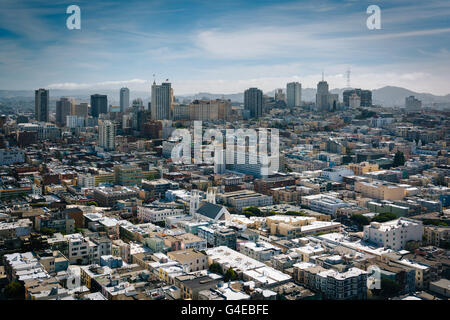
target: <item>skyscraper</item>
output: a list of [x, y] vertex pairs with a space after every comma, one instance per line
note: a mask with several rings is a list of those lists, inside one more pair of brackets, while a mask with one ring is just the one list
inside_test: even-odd
[[245, 110], [249, 110], [251, 119], [252, 118], [258, 118], [262, 116], [263, 112], [263, 92], [260, 90], [256, 88], [248, 88], [244, 93], [244, 108]]
[[336, 107], [336, 106], [338, 102], [338, 95], [336, 94], [330, 94], [329, 91], [329, 87], [327, 82], [323, 80], [318, 83], [317, 87], [316, 100], [316, 107], [317, 111], [329, 111]]
[[298, 82], [292, 82], [287, 84], [286, 90], [287, 106], [293, 108], [291, 107], [296, 107], [301, 105], [301, 84]]
[[129, 106], [130, 102], [130, 96], [129, 98], [130, 93], [129, 89], [125, 87], [120, 89], [120, 112], [124, 113]]
[[152, 86], [151, 103], [151, 120], [166, 120], [170, 119], [170, 110], [173, 100], [173, 91], [170, 83], [166, 82], [158, 85], [154, 82]]
[[60, 100], [56, 102], [56, 123], [60, 126], [65, 126], [66, 124], [66, 117], [71, 114], [72, 106], [72, 101], [67, 98], [60, 98]]
[[98, 140], [98, 145], [108, 151], [114, 150], [115, 148], [115, 126], [113, 122], [109, 121], [104, 121], [99, 125]]
[[48, 122], [49, 118], [49, 90], [43, 89], [38, 89], [40, 90], [35, 90], [35, 118], [37, 121], [44, 122]]
[[95, 95], [91, 95], [91, 113], [92, 117], [97, 118], [98, 118], [100, 114], [103, 114], [108, 112], [108, 104], [107, 97], [106, 95], [94, 94]]

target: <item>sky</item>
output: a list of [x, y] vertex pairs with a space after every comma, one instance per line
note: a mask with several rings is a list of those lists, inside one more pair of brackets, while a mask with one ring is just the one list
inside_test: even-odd
[[[303, 87], [315, 87], [324, 75], [331, 88], [347, 87], [346, 71], [350, 69], [350, 86], [373, 89], [389, 85], [404, 87], [411, 90], [441, 95], [450, 94], [450, 0], [392, 0], [388, 1], [370, 0], [241, 1], [235, 0], [218, 1], [129, 0], [125, 1], [0, 0], [0, 90], [27, 90], [39, 88], [66, 89], [114, 89], [126, 86], [131, 90], [149, 91], [154, 77], [158, 83], [169, 79], [176, 95], [204, 92], [227, 94], [241, 92], [250, 87], [257, 87], [265, 91], [282, 88], [290, 81], [300, 81]], [[79, 5], [81, 12], [81, 30], [68, 30], [66, 8], [71, 5]], [[366, 21], [370, 15], [366, 11], [370, 5], [378, 5], [381, 10], [381, 30], [368, 30]]]

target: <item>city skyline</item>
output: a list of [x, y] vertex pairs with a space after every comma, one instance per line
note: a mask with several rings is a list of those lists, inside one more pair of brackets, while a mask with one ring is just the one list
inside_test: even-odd
[[[288, 82], [301, 82], [303, 88], [314, 88], [324, 70], [326, 79], [331, 88], [345, 88], [347, 82], [346, 71], [351, 69], [351, 86], [372, 89], [388, 85], [404, 87], [415, 91], [443, 95], [448, 94], [450, 50], [449, 46], [450, 28], [447, 18], [450, 12], [450, 4], [442, 1], [417, 2], [391, 1], [357, 1], [265, 1], [256, 3], [247, 1], [232, 1], [222, 4], [194, 1], [184, 3], [136, 0], [124, 4], [116, 2], [91, 3], [83, 0], [76, 3], [81, 9], [81, 30], [67, 30], [66, 25], [66, 8], [73, 3], [64, 0], [51, 4], [40, 1], [25, 1], [20, 4], [4, 0], [0, 6], [0, 42], [4, 50], [0, 53], [0, 88], [10, 90], [44, 88], [55, 89], [119, 89], [127, 86], [130, 90], [149, 91], [155, 73], [158, 83], [168, 78], [179, 95], [201, 92], [235, 93], [254, 86], [268, 92]], [[366, 26], [367, 6], [375, 4], [381, 7], [381, 30], [369, 30]]]

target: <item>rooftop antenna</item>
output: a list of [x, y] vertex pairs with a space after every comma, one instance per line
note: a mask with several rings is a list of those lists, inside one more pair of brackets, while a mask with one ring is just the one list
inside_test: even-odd
[[349, 67], [346, 73], [347, 81], [347, 88], [351, 88], [350, 83], [350, 76], [351, 72]]
[[157, 75], [153, 74], [154, 84], [156, 84], [156, 76]]
[[324, 81], [324, 71], [322, 69], [322, 81]]

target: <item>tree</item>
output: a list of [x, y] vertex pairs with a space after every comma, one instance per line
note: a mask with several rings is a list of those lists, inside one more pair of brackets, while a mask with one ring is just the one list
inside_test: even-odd
[[248, 217], [249, 216], [261, 216], [261, 210], [259, 208], [252, 206], [254, 207], [249, 207], [244, 210], [244, 215]]
[[370, 223], [369, 219], [361, 214], [353, 214], [350, 219], [353, 223], [357, 224], [360, 230], [363, 227], [361, 226], [367, 225]]
[[399, 151], [397, 151], [394, 157], [393, 163], [393, 167], [396, 167], [403, 166], [405, 162], [405, 158], [403, 152]]
[[49, 235], [51, 236], [52, 235], [57, 232], [57, 230], [52, 228], [42, 227], [40, 230], [42, 234]]
[[90, 206], [98, 206], [98, 203], [97, 202], [92, 200], [93, 201], [89, 201], [88, 204]]
[[223, 273], [223, 271], [220, 265], [221, 264], [216, 263], [212, 263], [209, 267], [209, 269], [208, 270], [213, 273], [220, 274], [222, 275]]
[[23, 300], [24, 298], [24, 294], [25, 290], [23, 284], [17, 281], [11, 281], [5, 288], [5, 295], [10, 299], [19, 300]]
[[225, 273], [224, 276], [224, 281], [226, 282], [233, 281], [238, 279], [238, 276], [236, 272], [230, 267]]
[[385, 212], [387, 213], [381, 213], [376, 216], [373, 219], [372, 217], [372, 221], [376, 222], [380, 222], [381, 223], [397, 219], [399, 217], [393, 213]]

